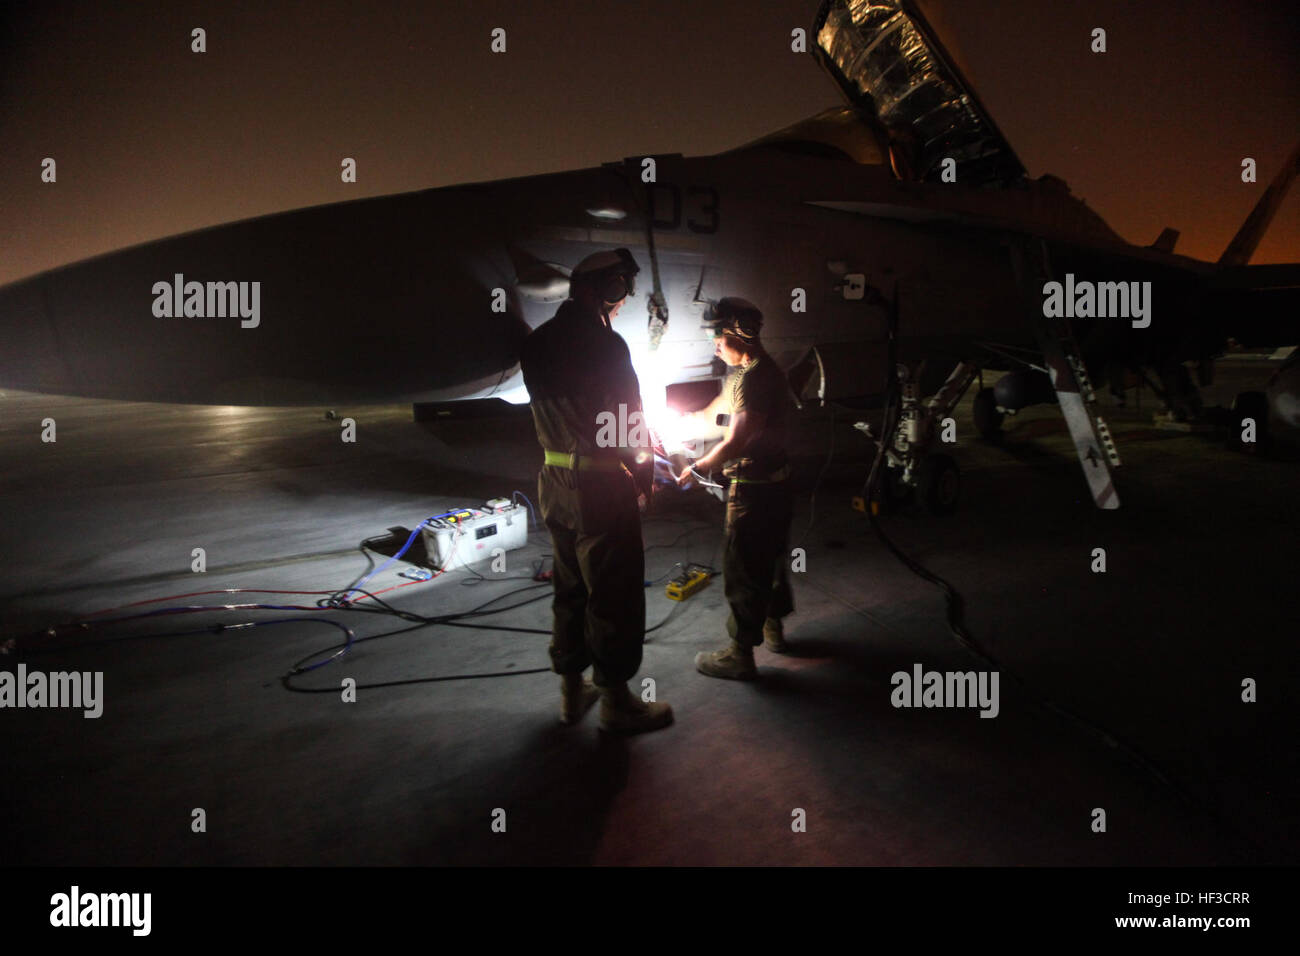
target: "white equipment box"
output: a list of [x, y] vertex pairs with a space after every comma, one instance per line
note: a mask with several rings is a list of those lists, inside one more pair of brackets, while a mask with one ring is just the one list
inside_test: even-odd
[[510, 551], [522, 547], [526, 542], [528, 514], [523, 508], [504, 499], [495, 499], [482, 507], [453, 510], [429, 519], [423, 524], [422, 535], [428, 557], [434, 567], [446, 571], [491, 557], [494, 550]]

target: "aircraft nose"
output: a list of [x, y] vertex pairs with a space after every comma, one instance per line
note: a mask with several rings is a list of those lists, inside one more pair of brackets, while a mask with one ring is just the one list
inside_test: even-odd
[[441, 400], [492, 389], [517, 362], [519, 345], [529, 329], [515, 309], [496, 309], [494, 288], [504, 286], [497, 263], [495, 218], [478, 191], [450, 189], [353, 201], [265, 216], [157, 240], [78, 262], [0, 288], [0, 388], [123, 400], [224, 404], [294, 404]]

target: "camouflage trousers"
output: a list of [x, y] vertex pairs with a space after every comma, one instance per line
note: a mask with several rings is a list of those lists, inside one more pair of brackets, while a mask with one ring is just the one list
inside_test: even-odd
[[723, 569], [726, 597], [731, 609], [727, 625], [728, 633], [737, 643], [757, 646], [763, 642], [763, 625], [768, 618], [782, 619], [794, 611], [793, 598], [788, 578], [789, 534], [793, 510], [793, 495], [787, 480], [773, 483], [732, 483], [727, 508]]
[[546, 467], [539, 482], [540, 507], [551, 535], [554, 570], [553, 622], [550, 655], [554, 672], [575, 675], [591, 665], [594, 682], [601, 687], [623, 683], [633, 677], [641, 665], [645, 625], [644, 557], [639, 511], [630, 477], [608, 479], [601, 476], [579, 476], [565, 470]]

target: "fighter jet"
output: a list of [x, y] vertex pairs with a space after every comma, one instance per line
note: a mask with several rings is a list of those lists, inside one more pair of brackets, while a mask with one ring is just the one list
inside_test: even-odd
[[[578, 171], [433, 189], [294, 210], [154, 241], [52, 270], [0, 288], [0, 387], [113, 399], [237, 405], [410, 402], [420, 414], [433, 403], [488, 399], [527, 402], [518, 365], [519, 344], [567, 296], [569, 268], [595, 249], [629, 248], [641, 266], [647, 311], [624, 307], [615, 324], [631, 347], [651, 409], [689, 388], [717, 388], [724, 374], [702, 319], [709, 302], [735, 294], [755, 301], [767, 318], [762, 340], [801, 396], [870, 406], [900, 395], [899, 426], [885, 441], [895, 486], [915, 486], [932, 511], [949, 510], [956, 498], [957, 467], [935, 442], [938, 424], [985, 369], [1011, 372], [975, 397], [979, 430], [995, 435], [1002, 413], [1039, 401], [1059, 401], [1098, 506], [1119, 506], [1110, 471], [1120, 459], [1095, 403], [1091, 379], [1117, 367], [1151, 371], [1176, 414], [1196, 415], [1200, 406], [1185, 363], [1198, 362], [1203, 382], [1230, 336], [1245, 344], [1288, 345], [1300, 266], [1246, 266], [1296, 172], [1298, 149], [1217, 264], [1175, 255], [1176, 233], [1168, 229], [1149, 248], [1127, 244], [1055, 176], [1031, 179], [918, 7], [907, 0], [829, 1], [816, 16], [811, 52], [842, 90], [845, 102], [752, 142], [713, 156], [635, 156]], [[1261, 392], [1241, 403], [1265, 425], [1269, 407]], [[1275, 393], [1294, 415], [1294, 381]]]

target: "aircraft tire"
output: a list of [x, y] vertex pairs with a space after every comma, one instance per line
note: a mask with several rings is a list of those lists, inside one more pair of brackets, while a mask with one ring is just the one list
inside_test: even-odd
[[901, 482], [901, 471], [885, 466], [875, 493], [875, 500], [879, 505], [881, 514], [894, 514], [904, 509], [910, 504], [913, 490]]
[[960, 489], [960, 472], [956, 462], [952, 457], [945, 454], [936, 453], [925, 456], [918, 467], [917, 497], [925, 511], [932, 515], [950, 515], [957, 507]]
[[973, 417], [975, 426], [978, 432], [984, 439], [995, 442], [1000, 440], [1003, 434], [1001, 428], [1004, 416], [998, 409], [994, 391], [990, 386], [979, 390], [973, 401]]

